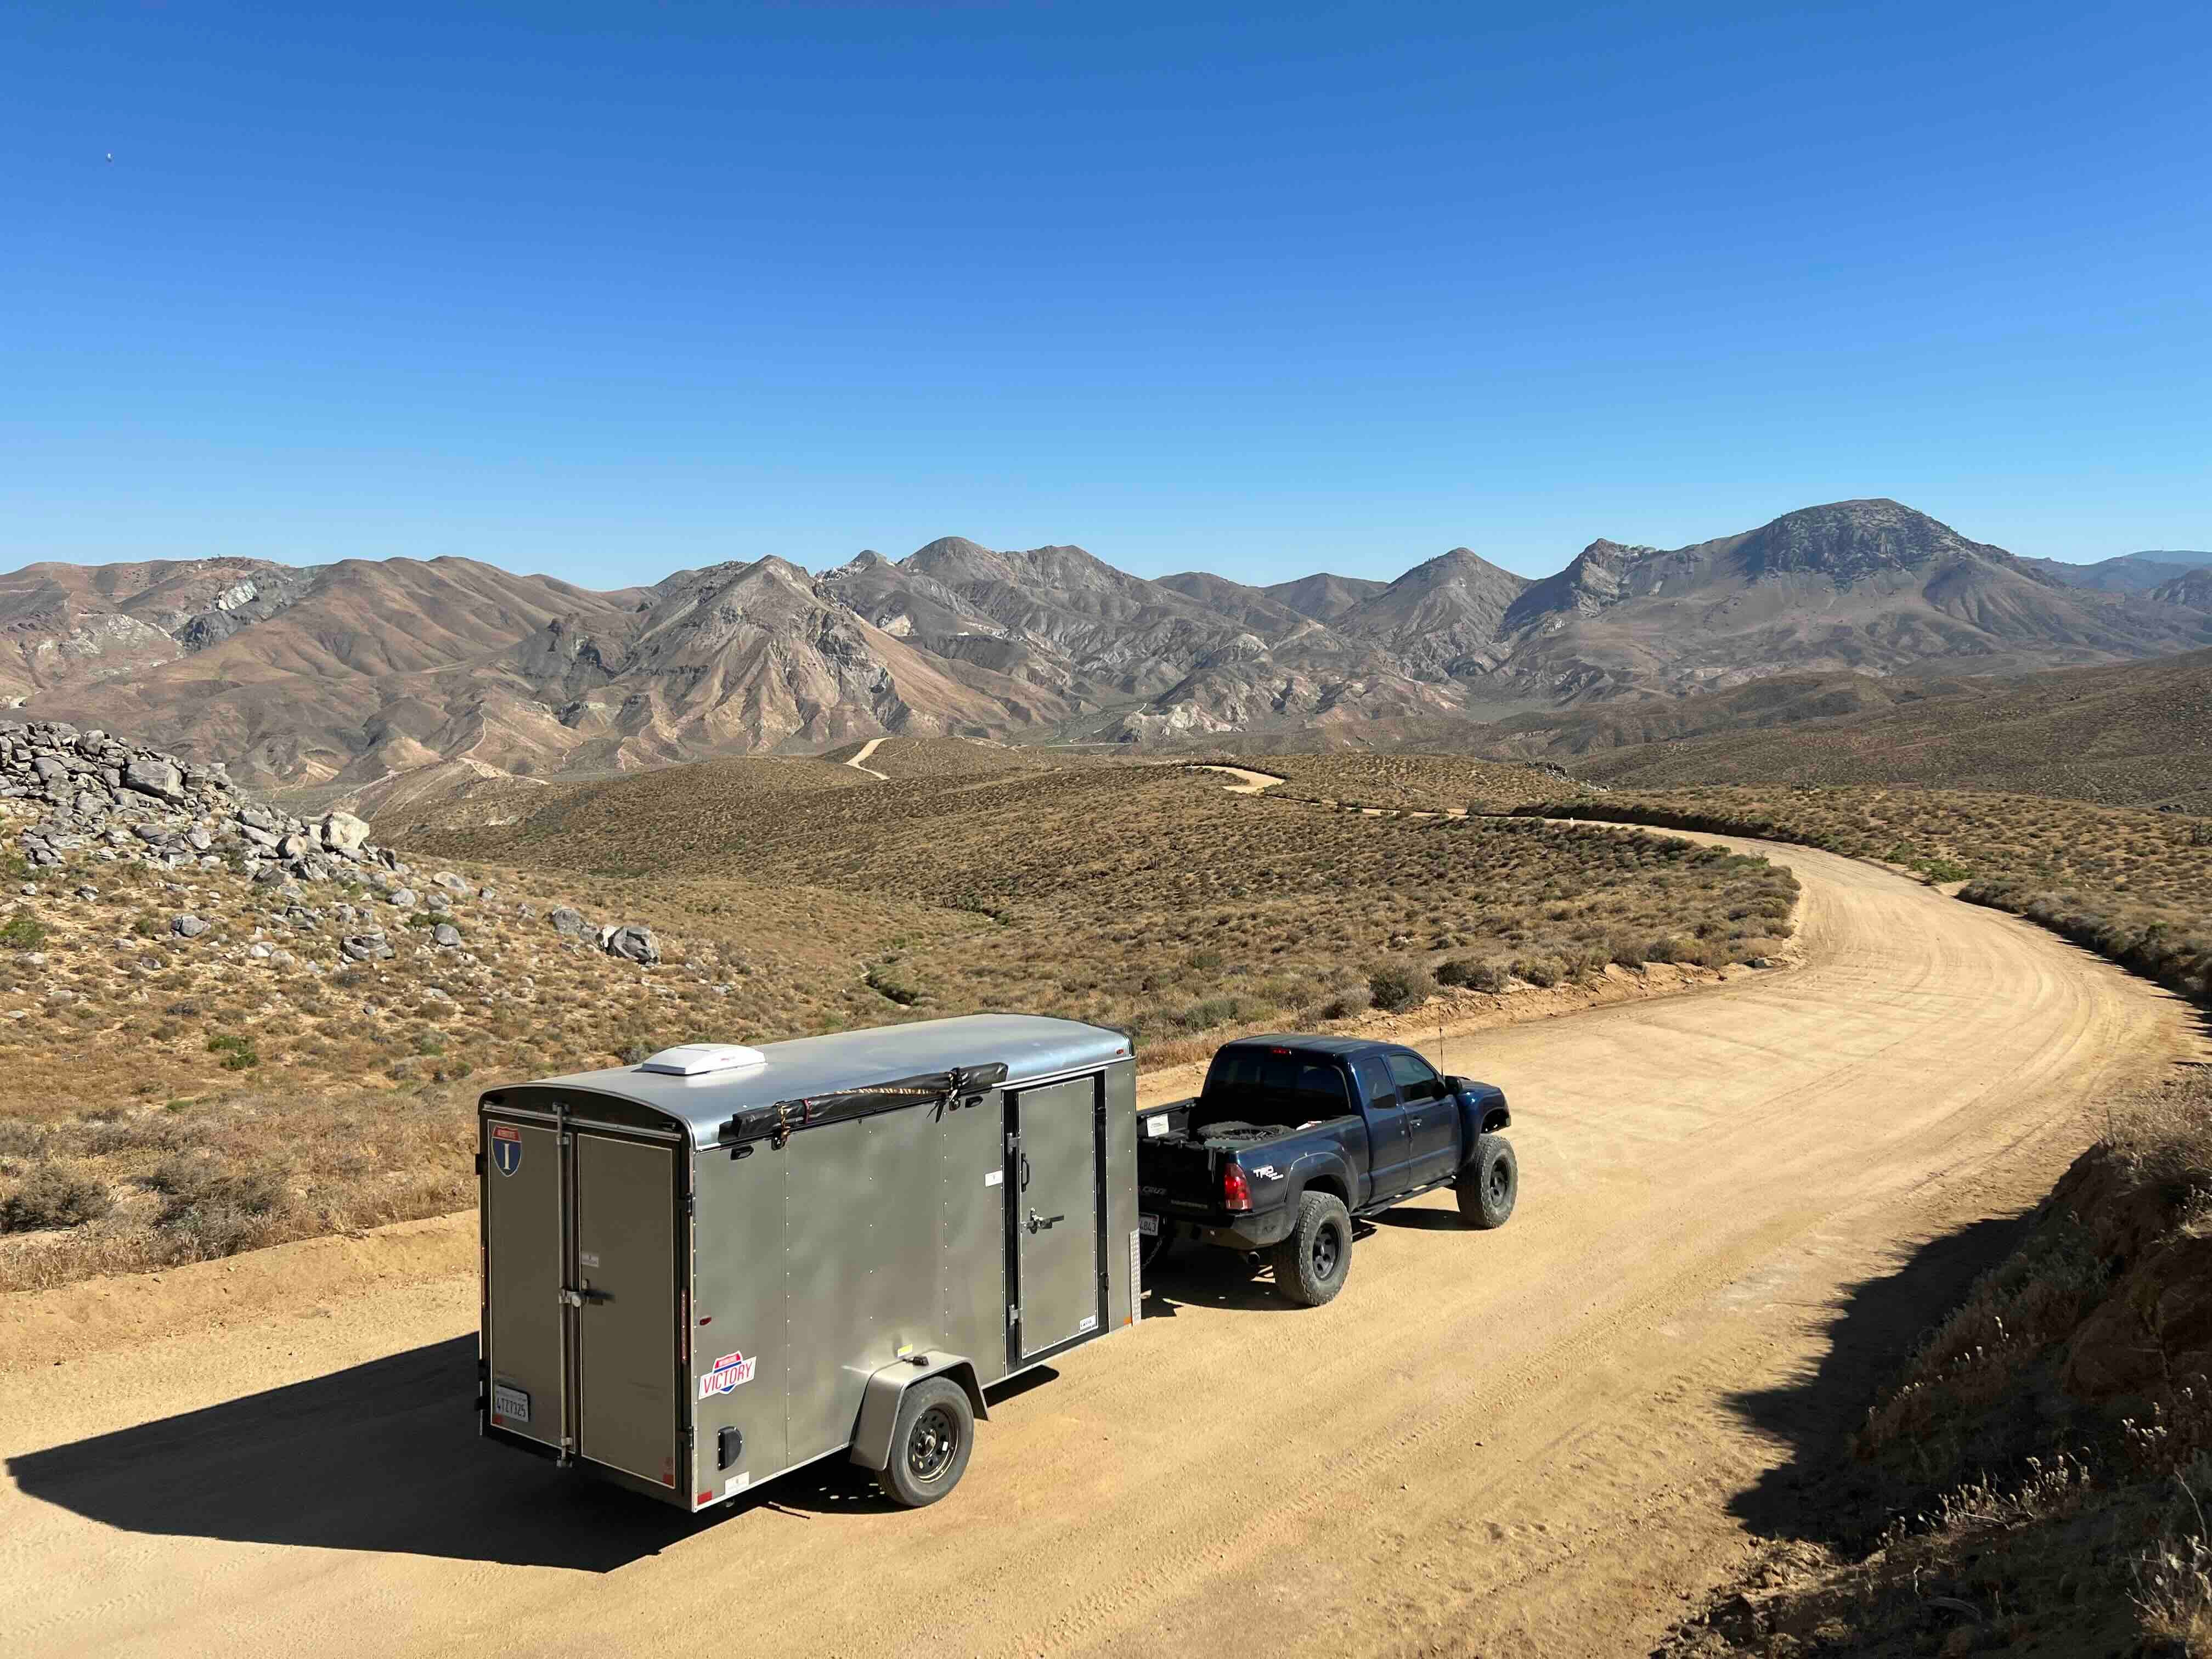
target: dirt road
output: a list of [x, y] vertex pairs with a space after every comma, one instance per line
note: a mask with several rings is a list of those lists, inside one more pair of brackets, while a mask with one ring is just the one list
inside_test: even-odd
[[474, 1288], [465, 1220], [422, 1224], [392, 1248], [445, 1261], [443, 1276], [377, 1275], [379, 1242], [297, 1248], [294, 1309], [205, 1322], [224, 1299], [222, 1263], [82, 1300], [90, 1345], [170, 1305], [191, 1326], [112, 1348], [0, 1372], [0, 1650], [12, 1655], [537, 1654], [734, 1650], [856, 1656], [1276, 1652], [1613, 1655], [1644, 1651], [1692, 1592], [1723, 1573], [1748, 1524], [1789, 1524], [1793, 1451], [1848, 1425], [1856, 1372], [1900, 1343], [2004, 1241], [1984, 1219], [2033, 1200], [2095, 1130], [2087, 1098], [2183, 1050], [2195, 1028], [2182, 1006], [2038, 931], [1829, 854], [1774, 848], [1804, 878], [1807, 966], [1699, 994], [1500, 1030], [1446, 1051], [1450, 1067], [1500, 1082], [1515, 1099], [1524, 1195], [1513, 1224], [1496, 1235], [1461, 1231], [1448, 1199], [1394, 1215], [1358, 1245], [1347, 1291], [1328, 1309], [1296, 1311], [1224, 1258], [1158, 1275], [1148, 1320], [997, 1403], [961, 1491], [928, 1511], [889, 1511], [842, 1466], [765, 1488], [748, 1510], [696, 1524], [472, 1438]]

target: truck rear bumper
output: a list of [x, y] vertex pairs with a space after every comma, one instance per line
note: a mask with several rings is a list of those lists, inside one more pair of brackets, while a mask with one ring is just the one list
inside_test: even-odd
[[1290, 1235], [1295, 1224], [1295, 1213], [1286, 1206], [1240, 1219], [1227, 1225], [1216, 1225], [1170, 1215], [1162, 1218], [1164, 1226], [1172, 1226], [1177, 1238], [1241, 1252], [1268, 1249]]

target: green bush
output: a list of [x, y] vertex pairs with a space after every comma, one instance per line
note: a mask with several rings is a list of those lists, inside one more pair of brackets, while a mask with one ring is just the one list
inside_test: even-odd
[[224, 1070], [242, 1071], [258, 1066], [261, 1060], [250, 1036], [233, 1034], [218, 1034], [206, 1039], [206, 1052], [222, 1055], [222, 1065]]
[[1540, 988], [1549, 988], [1558, 984], [1568, 975], [1565, 965], [1555, 958], [1540, 957], [1519, 961], [1514, 964], [1513, 972], [1525, 981]]
[[0, 923], [0, 945], [20, 950], [35, 950], [46, 942], [48, 929], [30, 912], [19, 905], [3, 925]]

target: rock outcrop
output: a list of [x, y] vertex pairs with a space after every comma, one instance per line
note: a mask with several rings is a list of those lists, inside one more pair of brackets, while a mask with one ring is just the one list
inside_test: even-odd
[[[342, 811], [305, 821], [238, 796], [223, 765], [201, 766], [156, 750], [131, 745], [98, 729], [82, 731], [64, 722], [0, 722], [0, 801], [14, 800], [45, 809], [18, 836], [24, 856], [34, 867], [60, 864], [65, 854], [85, 851], [100, 862], [127, 860], [172, 868], [230, 866], [266, 882], [325, 882], [374, 870], [398, 876], [407, 872], [394, 854], [368, 843], [368, 825]], [[411, 905], [412, 893], [392, 902]]]

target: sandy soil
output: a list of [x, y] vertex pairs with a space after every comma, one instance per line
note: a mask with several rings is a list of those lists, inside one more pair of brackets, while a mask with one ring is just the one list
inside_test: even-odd
[[1941, 1251], [1949, 1278], [1896, 1272], [1923, 1244], [2033, 1201], [2098, 1128], [2091, 1100], [2191, 1048], [2197, 1028], [2183, 1005], [2027, 925], [1833, 855], [1774, 847], [1805, 884], [1803, 968], [1447, 1042], [1440, 1058], [1510, 1091], [1524, 1185], [1519, 1214], [1498, 1234], [1462, 1231], [1448, 1198], [1395, 1212], [1358, 1243], [1346, 1291], [1326, 1310], [1292, 1310], [1231, 1258], [1192, 1255], [1155, 1275], [1146, 1321], [999, 1400], [960, 1492], [929, 1511], [891, 1511], [844, 1465], [787, 1477], [737, 1512], [696, 1522], [476, 1441], [470, 1412], [477, 1287], [465, 1218], [270, 1251], [282, 1273], [242, 1261], [17, 1299], [0, 1311], [0, 1651], [14, 1654], [655, 1653], [708, 1644], [780, 1653], [1022, 1655], [1235, 1651], [1607, 1656], [1645, 1650], [1692, 1595], [1724, 1577], [1753, 1526], [1787, 1516], [1792, 1449], [1840, 1425], [1853, 1353], [1898, 1349], [2001, 1239]]

